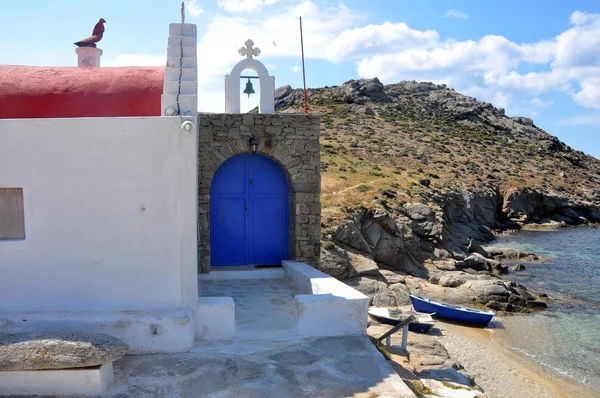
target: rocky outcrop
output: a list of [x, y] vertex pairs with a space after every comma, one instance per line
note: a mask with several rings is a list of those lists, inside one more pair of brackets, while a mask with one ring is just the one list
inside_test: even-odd
[[468, 247], [472, 240], [484, 242], [489, 241], [494, 238], [491, 229], [499, 227], [499, 219], [501, 216], [501, 199], [498, 191], [494, 190], [484, 190], [486, 191], [473, 192], [467, 191], [460, 193], [450, 193], [443, 195], [436, 200], [443, 210], [445, 225], [444, 235], [445, 237], [444, 241], [448, 242], [447, 249], [452, 252], [458, 248], [460, 252], [468, 251]]
[[0, 371], [63, 369], [87, 367], [96, 366], [115, 361], [128, 353], [128, 346], [118, 339], [108, 335], [102, 334], [75, 333], [63, 332], [41, 332], [39, 333], [9, 334], [0, 334]]
[[354, 214], [348, 222], [340, 226], [333, 234], [334, 241], [343, 248], [350, 248], [370, 256], [375, 261], [396, 270], [413, 275], [427, 276], [427, 271], [423, 264], [424, 260], [430, 256], [434, 249], [433, 245], [426, 244], [441, 233], [441, 228], [437, 225], [434, 214], [418, 206], [413, 206], [406, 210], [401, 208], [400, 213], [411, 214], [414, 218], [400, 216], [395, 219], [387, 211], [381, 210], [373, 211], [367, 210]]
[[571, 225], [576, 225], [589, 222], [600, 222], [600, 207], [598, 204], [582, 203], [575, 201], [566, 199], [561, 195], [544, 193], [526, 188], [522, 189], [512, 189], [506, 192], [503, 196], [503, 206], [502, 204], [503, 217], [507, 219], [513, 219], [524, 222], [546, 223], [553, 221]]
[[422, 203], [410, 203], [398, 206], [392, 211], [364, 209], [352, 215], [349, 220], [338, 227], [331, 236], [335, 244], [328, 244], [328, 249], [322, 249], [319, 269], [341, 280], [368, 296], [372, 306], [395, 307], [410, 303], [408, 293], [420, 294], [459, 304], [476, 304], [499, 310], [523, 312], [543, 306], [521, 286], [502, 281], [498, 276], [508, 273], [511, 269], [500, 260], [537, 261], [536, 255], [515, 250], [493, 247], [483, 248], [472, 236], [487, 240], [491, 235], [490, 228], [477, 223], [484, 222], [490, 226], [498, 225], [496, 217], [487, 217], [481, 213], [491, 209], [495, 212], [500, 203], [492, 192], [478, 195], [465, 194], [460, 196], [465, 208], [456, 208], [454, 203], [442, 202], [442, 207], [436, 210]]

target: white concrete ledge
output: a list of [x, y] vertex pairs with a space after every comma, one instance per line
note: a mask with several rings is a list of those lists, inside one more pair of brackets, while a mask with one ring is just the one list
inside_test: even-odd
[[235, 333], [235, 306], [232, 297], [199, 297], [197, 308], [193, 309], [194, 329], [195, 338], [203, 340], [216, 339], [227, 339], [232, 337]]
[[199, 280], [228, 280], [251, 279], [280, 279], [285, 278], [286, 272], [284, 268], [249, 269], [231, 269], [217, 270], [213, 267], [209, 274], [199, 274]]
[[0, 394], [4, 395], [56, 395], [61, 396], [98, 394], [103, 392], [108, 389], [114, 378], [112, 362], [104, 365], [90, 368], [80, 368], [56, 370], [22, 371], [8, 371], [0, 372]]
[[0, 333], [22, 333], [42, 331], [70, 331], [94, 333], [104, 333], [120, 339], [129, 345], [129, 354], [177, 353], [189, 351], [193, 345], [194, 339], [194, 330], [190, 311], [181, 309], [169, 311], [130, 311], [108, 312], [60, 312], [56, 311], [32, 312], [0, 312]]
[[282, 263], [288, 277], [292, 282], [303, 294], [296, 296], [296, 314], [298, 330], [302, 337], [318, 337], [362, 334], [366, 333], [369, 298], [351, 287], [303, 263], [285, 260]]

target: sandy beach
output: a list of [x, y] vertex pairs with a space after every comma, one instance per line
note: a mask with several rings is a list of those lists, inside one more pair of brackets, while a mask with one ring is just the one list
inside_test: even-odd
[[530, 359], [509, 348], [500, 344], [489, 336], [493, 333], [489, 330], [474, 328], [438, 322], [436, 326], [440, 328], [442, 334], [440, 340], [452, 358], [461, 363], [467, 373], [474, 378], [476, 383], [484, 389], [486, 396], [496, 398], [563, 398], [580, 397], [591, 398], [600, 397], [600, 393], [591, 390], [571, 379], [553, 373], [543, 368]]

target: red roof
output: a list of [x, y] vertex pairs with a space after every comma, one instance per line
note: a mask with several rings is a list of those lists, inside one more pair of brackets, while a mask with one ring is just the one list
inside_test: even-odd
[[126, 116], [160, 116], [165, 67], [111, 67], [89, 68], [67, 67], [43, 67], [0, 65], [0, 119], [29, 118], [111, 117]]

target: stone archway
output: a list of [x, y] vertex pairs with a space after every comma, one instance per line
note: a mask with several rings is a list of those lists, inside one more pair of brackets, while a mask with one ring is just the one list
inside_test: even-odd
[[[211, 223], [220, 221], [210, 218], [211, 198], [211, 186], [217, 170], [228, 160], [242, 154], [250, 156], [265, 156], [277, 164], [286, 176], [289, 192], [289, 259], [316, 265], [319, 257], [320, 239], [320, 156], [319, 133], [320, 115], [278, 114], [267, 115], [257, 114], [201, 114], [199, 119], [200, 127], [199, 135], [198, 176], [199, 271], [207, 274], [211, 268]], [[253, 136], [257, 143], [256, 155], [252, 155], [249, 138]]]
[[274, 113], [274, 100], [275, 80], [274, 76], [270, 76], [265, 66], [260, 62], [251, 57], [258, 56], [261, 51], [257, 48], [253, 48], [254, 42], [249, 39], [245, 42], [246, 46], [239, 49], [239, 54], [248, 57], [234, 66], [230, 74], [225, 76], [225, 113], [240, 113], [240, 101], [239, 84], [241, 72], [246, 69], [252, 70], [258, 74], [260, 91], [259, 104], [259, 113], [271, 114]]

